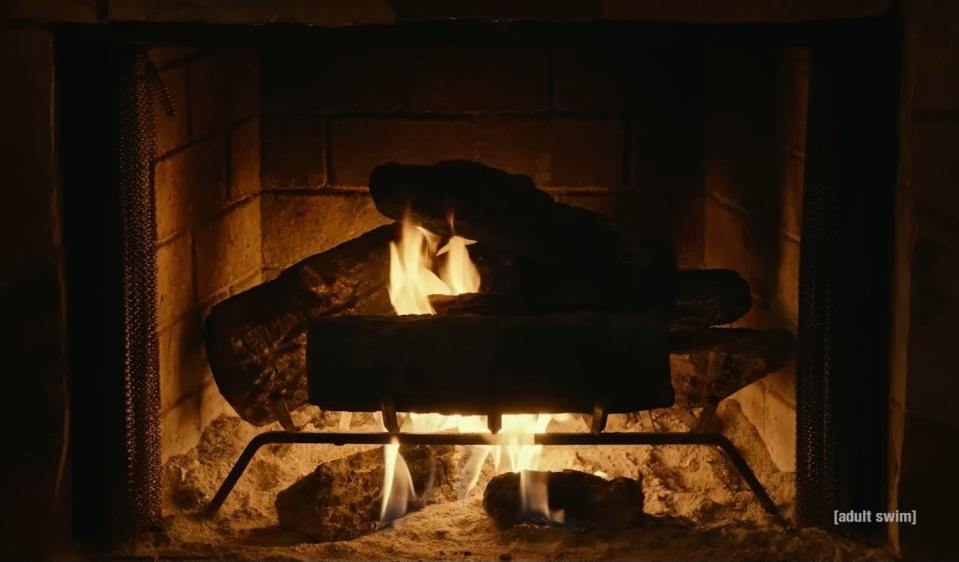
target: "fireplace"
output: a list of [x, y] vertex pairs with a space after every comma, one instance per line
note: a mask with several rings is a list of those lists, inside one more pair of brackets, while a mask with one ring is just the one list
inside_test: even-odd
[[[70, 372], [94, 374], [70, 377], [70, 475], [73, 536], [92, 551], [130, 556], [401, 558], [631, 558], [647, 552], [666, 558], [741, 556], [759, 541], [763, 557], [885, 557], [887, 527], [833, 523], [833, 511], [889, 511], [889, 312], [899, 134], [899, 14], [880, 12], [815, 16], [813, 22], [704, 25], [591, 17], [408, 17], [386, 25], [221, 25], [198, 13], [193, 23], [66, 26], [58, 30], [56, 96], [67, 295], [66, 313]], [[402, 304], [398, 294], [418, 282], [412, 301]]]

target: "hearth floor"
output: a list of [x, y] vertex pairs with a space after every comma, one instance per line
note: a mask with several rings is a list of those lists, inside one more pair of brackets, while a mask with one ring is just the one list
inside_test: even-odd
[[[196, 449], [168, 461], [164, 468], [164, 531], [138, 538], [115, 556], [139, 558], [177, 558], [335, 560], [890, 560], [890, 554], [820, 530], [784, 528], [770, 520], [719, 453], [705, 448], [664, 447], [546, 447], [540, 467], [547, 470], [573, 469], [632, 477], [642, 472], [647, 520], [642, 527], [617, 533], [556, 527], [524, 526], [502, 531], [493, 525], [481, 506], [482, 491], [493, 470], [487, 470], [471, 493], [459, 501], [432, 505], [398, 519], [389, 527], [346, 542], [314, 543], [278, 525], [273, 504], [276, 494], [323, 462], [361, 451], [366, 447], [296, 446], [261, 451], [217, 516], [207, 521], [196, 514], [207, 502], [249, 438], [260, 430], [234, 417], [223, 416], [209, 426]], [[761, 443], [740, 448], [787, 517], [792, 516], [793, 474], [778, 472]], [[618, 431], [681, 430], [667, 412], [613, 417], [610, 428]], [[749, 443], [753, 429], [734, 402], [726, 401], [719, 412], [723, 432], [736, 443]], [[314, 429], [334, 430], [339, 422], [337, 413], [299, 412], [299, 417]], [[354, 415], [350, 429], [360, 431], [375, 429], [368, 417]], [[576, 421], [556, 430], [577, 430]]]

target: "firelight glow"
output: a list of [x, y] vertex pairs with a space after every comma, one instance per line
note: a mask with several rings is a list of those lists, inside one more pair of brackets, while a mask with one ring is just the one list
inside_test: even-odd
[[[390, 243], [390, 273], [389, 296], [397, 315], [436, 314], [429, 301], [429, 295], [455, 295], [478, 292], [481, 281], [479, 272], [469, 255], [468, 246], [474, 242], [453, 234], [442, 248], [437, 249], [440, 237], [417, 224], [407, 215], [403, 220], [400, 241]], [[460, 496], [464, 498], [476, 484], [486, 460], [490, 457], [498, 473], [506, 471], [519, 472], [523, 511], [556, 521], [562, 521], [562, 513], [549, 512], [546, 480], [531, 478], [527, 471], [538, 469], [542, 446], [533, 444], [533, 434], [545, 432], [550, 422], [564, 415], [540, 414], [503, 415], [501, 433], [508, 438], [508, 445], [472, 447], [460, 478]], [[383, 494], [381, 506], [381, 525], [405, 514], [408, 500], [416, 496], [409, 471], [396, 443], [384, 446], [385, 464]], [[413, 433], [432, 433], [444, 431], [456, 431], [462, 433], [489, 433], [486, 416], [443, 415], [432, 413], [409, 413], [400, 430]], [[434, 270], [434, 259], [446, 255], [438, 275]], [[450, 216], [450, 231], [454, 232], [454, 217]]]

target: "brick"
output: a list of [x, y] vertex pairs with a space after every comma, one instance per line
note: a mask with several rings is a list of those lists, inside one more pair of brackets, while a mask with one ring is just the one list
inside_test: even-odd
[[236, 413], [223, 397], [215, 383], [211, 379], [200, 389], [197, 401], [200, 431], [202, 432], [211, 422], [221, 415], [236, 415]]
[[157, 269], [157, 322], [161, 328], [169, 325], [193, 307], [195, 302], [193, 287], [193, 265], [191, 241], [189, 236], [180, 236], [159, 246], [156, 253]]
[[275, 269], [285, 267], [313, 254], [328, 250], [338, 244], [353, 238], [390, 220], [379, 213], [367, 193], [344, 193], [318, 192], [314, 194], [272, 192], [263, 195], [263, 253], [264, 265]]
[[[763, 262], [754, 226], [748, 217], [737, 210], [717, 201], [714, 196], [707, 196], [705, 201], [704, 234], [704, 263], [707, 268], [726, 268], [735, 270], [749, 283], [754, 294], [765, 303], [769, 303], [771, 290], [766, 276], [768, 269]], [[774, 233], [773, 241], [777, 240]]]
[[914, 107], [934, 110], [959, 110], [959, 60], [956, 55], [956, 50], [959, 43], [959, 6], [954, 2], [938, 0], [910, 2], [907, 8], [907, 16], [910, 32], [910, 47], [907, 51], [911, 59], [913, 84], [912, 91], [912, 99]]
[[263, 50], [263, 106], [268, 111], [295, 112], [327, 111], [381, 112], [537, 111], [549, 109], [549, 53], [544, 49], [492, 46], [402, 47], [398, 48], [362, 47], [335, 50], [297, 46]]
[[217, 132], [233, 123], [256, 113], [259, 107], [258, 51], [254, 49], [231, 49], [210, 53], [189, 63], [188, 69], [189, 75], [192, 128], [192, 137], [199, 138]]
[[478, 154], [481, 162], [513, 172], [530, 175], [538, 187], [571, 187], [582, 186], [618, 188], [623, 186], [625, 145], [623, 123], [617, 119], [503, 117], [484, 121], [479, 128]]
[[772, 458], [778, 469], [782, 472], [795, 472], [796, 436], [796, 412], [795, 405], [791, 405], [780, 399], [776, 393], [767, 392], [765, 403], [763, 439]]
[[912, 184], [916, 199], [941, 211], [954, 219], [959, 219], [959, 191], [955, 188], [959, 182], [959, 160], [956, 156], [957, 139], [959, 139], [959, 118], [948, 120], [935, 120], [928, 118], [916, 118], [912, 122], [910, 147]]
[[226, 198], [225, 149], [222, 138], [213, 138], [193, 144], [157, 162], [155, 170], [155, 189], [157, 220], [157, 238], [162, 241], [175, 234], [185, 232], [214, 214], [223, 204]]
[[653, 239], [671, 242], [680, 268], [703, 268], [703, 223], [704, 219], [703, 198], [699, 196], [685, 200], [662, 193], [641, 193], [633, 191], [614, 190], [602, 191], [563, 190], [553, 192], [554, 199], [559, 202], [588, 209], [606, 216], [629, 231]]
[[784, 236], [779, 236], [778, 267], [774, 273], [775, 285], [775, 290], [772, 301], [772, 311], [781, 316], [794, 326], [799, 326], [799, 243]]
[[3, 124], [3, 132], [0, 136], [0, 167], [3, 171], [2, 190], [3, 204], [0, 208], [0, 239], [5, 241], [0, 247], [0, 271], [50, 253], [59, 243], [59, 221], [56, 214], [57, 202], [52, 115], [53, 91], [53, 59], [52, 36], [48, 31], [0, 29], [0, 66], [3, 70], [5, 82], [0, 91], [0, 120]]
[[241, 280], [260, 268], [262, 258], [260, 230], [260, 203], [258, 199], [253, 199], [232, 208], [220, 215], [211, 223], [197, 230], [195, 242], [196, 254], [196, 289], [199, 301], [203, 301], [215, 293]]
[[331, 184], [339, 186], [366, 186], [371, 172], [375, 166], [385, 162], [416, 163], [424, 164], [451, 159], [475, 159], [477, 154], [474, 148], [475, 128], [470, 120], [367, 118], [345, 118], [332, 121], [330, 134], [332, 159], [330, 168]]
[[898, 507], [903, 510], [918, 508], [925, 516], [924, 525], [898, 525], [901, 542], [902, 558], [906, 560], [945, 560], [954, 556], [953, 522], [955, 506], [959, 501], [959, 488], [952, 479], [952, 469], [959, 461], [959, 454], [955, 445], [959, 437], [959, 431], [954, 427], [950, 427], [919, 415], [907, 414], [905, 420], [903, 444], [901, 454], [902, 470], [898, 485]]
[[161, 454], [161, 460], [164, 462], [173, 456], [186, 453], [198, 442], [200, 435], [198, 400], [198, 394], [191, 394], [166, 411], [160, 414]]
[[166, 411], [190, 393], [198, 391], [210, 376], [203, 345], [203, 332], [202, 317], [197, 312], [186, 316], [159, 331], [160, 403], [161, 411]]
[[804, 184], [805, 160], [789, 150], [783, 155], [782, 184], [780, 203], [782, 228], [793, 236], [798, 238], [801, 233]]
[[229, 133], [229, 157], [230, 163], [229, 186], [229, 201], [235, 201], [252, 196], [260, 191], [261, 164], [260, 143], [260, 126], [259, 119], [252, 118], [232, 128]]
[[801, 154], [805, 154], [806, 131], [808, 104], [808, 85], [809, 73], [808, 50], [799, 48], [789, 48], [784, 51], [780, 79], [780, 97], [781, 101], [780, 118], [780, 124], [784, 143]]
[[156, 153], [162, 155], [186, 144], [189, 140], [188, 121], [188, 111], [189, 113], [186, 73], [185, 67], [180, 66], [160, 71], [159, 75], [166, 89], [174, 108], [174, 115], [167, 115], [159, 99], [154, 103], [156, 124]]
[[318, 187], [326, 184], [326, 127], [325, 120], [319, 116], [266, 114], [261, 117], [262, 129], [262, 153], [261, 176], [263, 189], [276, 189]]
[[388, 0], [325, 0], [321, 2], [305, 2], [301, 0], [273, 0], [269, 2], [238, 2], [234, 0], [206, 0], [202, 2], [185, 2], [181, 0], [110, 0], [108, 18], [112, 21], [200, 22], [220, 24], [250, 24], [295, 23], [316, 26], [333, 26], [391, 24], [396, 19]]
[[[5, 448], [3, 465], [29, 460], [55, 462], [59, 437], [62, 431], [64, 406], [62, 392], [65, 367], [64, 317], [61, 311], [63, 291], [56, 259], [18, 271], [0, 281], [0, 351], [4, 366], [4, 392], [13, 399], [7, 401], [5, 408], [6, 423], [0, 433]], [[16, 422], [28, 419], [29, 423]]]
[[[636, 64], [636, 58], [623, 57], [617, 49], [567, 49], [556, 50], [553, 62], [553, 105], [557, 110], [577, 112], [615, 112], [628, 110], [637, 94], [639, 82], [644, 74], [644, 69]], [[643, 82], [651, 79], [648, 75]]]
[[502, 21], [506, 20], [535, 21], [561, 21], [590, 19], [599, 16], [598, 3], [591, 0], [567, 0], [559, 3], [554, 0], [526, 0], [519, 2], [512, 0], [394, 0], [391, 4], [395, 8], [400, 19], [407, 20], [461, 19]]
[[781, 58], [774, 52], [759, 53], [737, 49], [723, 49], [710, 52], [708, 64], [706, 131], [706, 188], [761, 216], [768, 216], [770, 209], [779, 209], [779, 191], [769, 187], [781, 184], [781, 163], [783, 152], [783, 142], [779, 124], [782, 114], [781, 89], [779, 85]]
[[774, 22], [813, 21], [817, 20], [871, 17], [886, 13], [890, 8], [890, 0], [818, 0], [798, 2], [789, 0], [741, 0], [735, 3], [710, 0], [659, 0], [638, 2], [634, 0], [603, 0], [604, 10], [603, 15], [607, 19], [701, 23]]
[[911, 259], [911, 284], [908, 356], [908, 376], [906, 380], [906, 409], [910, 414], [923, 416], [959, 430], [959, 379], [943, 366], [951, 364], [955, 346], [955, 334], [959, 332], [959, 227], [944, 220], [939, 220], [924, 208], [919, 208], [914, 223], [918, 231]]
[[97, 23], [97, 0], [63, 0], [51, 1], [29, 0], [5, 0], [0, 6], [0, 21], [59, 22]]

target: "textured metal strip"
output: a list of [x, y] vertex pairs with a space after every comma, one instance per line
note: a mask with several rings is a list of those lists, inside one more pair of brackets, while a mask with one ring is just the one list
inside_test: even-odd
[[136, 529], [147, 529], [160, 522], [160, 466], [158, 341], [156, 318], [155, 208], [151, 182], [151, 164], [155, 151], [154, 101], [149, 89], [148, 60], [144, 54], [134, 54], [121, 76], [118, 165], [120, 178], [121, 244], [122, 339], [128, 507]]

